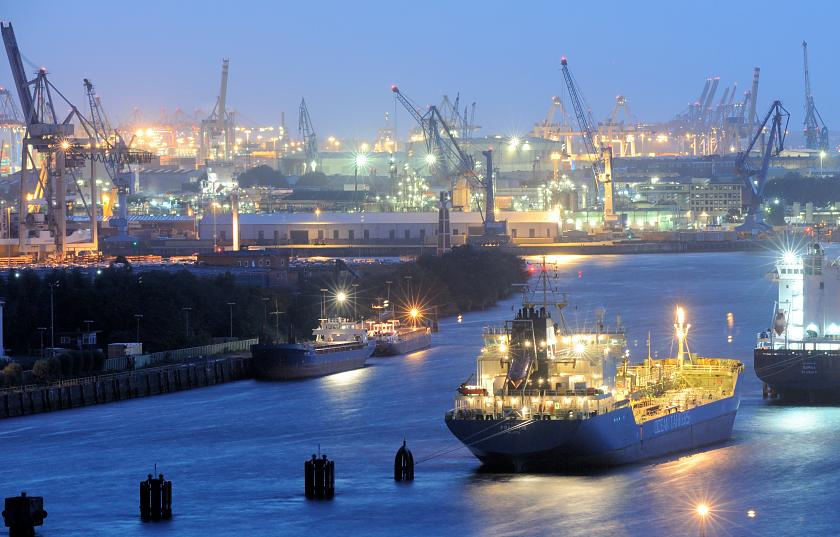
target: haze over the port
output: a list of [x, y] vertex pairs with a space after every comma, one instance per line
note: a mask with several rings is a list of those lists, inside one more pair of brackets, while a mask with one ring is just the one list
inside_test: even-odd
[[[209, 2], [149, 0], [138, 4], [92, 0], [81, 3], [9, 2], [0, 16], [14, 25], [26, 68], [48, 67], [53, 82], [75, 102], [83, 104], [81, 79], [87, 77], [94, 81], [108, 111], [117, 120], [128, 117], [136, 106], [149, 121], [159, 117], [161, 109], [210, 112], [218, 94], [221, 58], [231, 58], [228, 104], [237, 111], [241, 123], [259, 125], [278, 124], [283, 111], [290, 130], [296, 130], [298, 102], [305, 96], [319, 136], [370, 137], [384, 124], [384, 114], [396, 110], [389, 86], [394, 83], [419, 104], [438, 103], [443, 95], [461, 93], [463, 103], [477, 102], [476, 119], [483, 134], [523, 134], [546, 115], [552, 95], [565, 93], [558, 60], [564, 54], [598, 121], [610, 115], [616, 94], [625, 95], [634, 114], [643, 121], [667, 120], [698, 98], [706, 76], [721, 76], [718, 100], [724, 87], [738, 83], [737, 102], [751, 83], [753, 66], [762, 67], [758, 109], [762, 114], [773, 98], [780, 98], [791, 113], [791, 131], [801, 131], [803, 115], [802, 39], [808, 41], [812, 85], [817, 106], [830, 129], [840, 126], [840, 105], [832, 98], [840, 86], [840, 74], [832, 64], [840, 39], [836, 27], [840, 4], [753, 1], [725, 2], [533, 2]], [[398, 109], [398, 135], [402, 137], [411, 120], [402, 108]], [[4, 56], [0, 84], [13, 86], [7, 62]]]

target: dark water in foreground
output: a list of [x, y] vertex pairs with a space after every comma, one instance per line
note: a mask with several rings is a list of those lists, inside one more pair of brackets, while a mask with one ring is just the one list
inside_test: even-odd
[[[513, 299], [490, 311], [464, 315], [463, 324], [445, 321], [432, 349], [406, 357], [376, 359], [365, 369], [319, 379], [280, 384], [247, 381], [175, 394], [0, 422], [0, 493], [5, 496], [24, 490], [44, 496], [49, 516], [41, 535], [428, 535], [550, 535], [667, 536], [698, 535], [700, 531], [693, 509], [698, 502], [709, 502], [712, 512], [706, 535], [839, 535], [840, 409], [821, 407], [779, 407], [762, 400], [760, 384], [753, 374], [751, 354], [755, 331], [769, 324], [775, 287], [763, 277], [773, 259], [766, 252], [658, 256], [564, 257], [559, 285], [569, 290], [579, 312], [568, 310], [568, 324], [592, 322], [594, 308], [604, 305], [611, 320], [619, 312], [627, 329], [634, 359], [644, 357], [647, 331], [652, 331], [654, 348], [667, 355], [674, 303], [684, 303], [694, 326], [690, 343], [701, 354], [739, 357], [748, 365], [742, 386], [743, 399], [731, 441], [710, 451], [585, 475], [497, 475], [478, 472], [478, 462], [450, 436], [442, 420], [456, 386], [473, 372], [483, 324], [509, 316]], [[137, 484], [155, 462], [174, 482], [174, 520], [156, 526], [138, 522]], [[327, 504], [304, 501], [302, 493], [302, 463], [318, 445], [337, 462], [337, 498]], [[393, 456], [405, 435], [417, 459], [449, 451], [417, 466], [417, 480], [408, 486], [391, 481]], [[734, 313], [733, 342], [727, 343], [726, 312]]]

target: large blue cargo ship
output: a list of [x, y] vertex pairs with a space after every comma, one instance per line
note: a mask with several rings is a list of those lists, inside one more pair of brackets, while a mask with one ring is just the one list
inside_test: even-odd
[[454, 408], [444, 417], [449, 430], [487, 466], [499, 470], [544, 472], [583, 466], [607, 466], [631, 463], [723, 442], [730, 437], [739, 404], [738, 379], [744, 365], [735, 360], [702, 358], [688, 351], [687, 336], [690, 325], [685, 323], [683, 310], [679, 307], [675, 324], [677, 355], [670, 359], [645, 359], [641, 364], [629, 364], [623, 328], [617, 323], [612, 329], [604, 324], [602, 312], [592, 330], [568, 331], [554, 323], [545, 305], [539, 308], [527, 303], [504, 328], [485, 329], [483, 349], [477, 361], [476, 384], [459, 386]]

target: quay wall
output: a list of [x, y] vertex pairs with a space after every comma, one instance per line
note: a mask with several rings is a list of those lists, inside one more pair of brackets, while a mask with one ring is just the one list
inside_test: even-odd
[[0, 391], [0, 419], [41, 413], [169, 393], [245, 379], [252, 378], [251, 357], [240, 355], [221, 357], [149, 368], [67, 380], [45, 385], [29, 385]]

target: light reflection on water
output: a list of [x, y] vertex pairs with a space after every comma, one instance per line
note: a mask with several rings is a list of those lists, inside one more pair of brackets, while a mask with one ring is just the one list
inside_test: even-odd
[[[743, 399], [731, 441], [705, 451], [612, 470], [561, 475], [500, 475], [481, 472], [477, 461], [451, 437], [441, 417], [451, 406], [455, 387], [473, 373], [483, 326], [509, 318], [515, 297], [491, 311], [465, 313], [461, 324], [445, 319], [432, 348], [407, 357], [374, 358], [365, 369], [317, 379], [278, 384], [247, 381], [169, 395], [0, 422], [0, 447], [7, 463], [0, 467], [0, 493], [14, 494], [23, 489], [46, 496], [47, 520], [43, 535], [144, 535], [161, 530], [187, 536], [280, 534], [383, 535], [452, 535], [675, 536], [699, 534], [696, 505], [707, 501], [711, 509], [706, 528], [708, 536], [835, 535], [840, 459], [836, 445], [840, 409], [828, 407], [783, 407], [761, 400], [761, 386], [752, 371], [753, 335], [769, 322], [774, 296], [774, 285], [763, 278], [769, 254], [755, 253], [581, 257], [562, 255], [560, 277], [554, 281], [570, 293], [580, 322], [591, 322], [594, 307], [606, 306], [609, 319], [619, 313], [627, 329], [633, 360], [645, 356], [647, 331], [651, 332], [655, 351], [668, 354], [674, 303], [686, 304], [692, 325], [691, 351], [743, 359], [747, 367], [740, 386]], [[136, 521], [136, 483], [155, 463], [174, 480], [175, 519], [168, 526], [152, 527]], [[322, 504], [302, 500], [301, 462], [319, 447], [336, 461], [338, 495], [333, 502]], [[418, 465], [415, 483], [395, 484], [391, 477], [394, 453], [405, 437], [417, 460], [440, 454]], [[734, 327], [727, 326], [727, 312], [733, 312]], [[736, 334], [731, 343], [725, 341], [730, 329]]]

